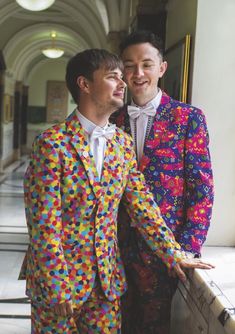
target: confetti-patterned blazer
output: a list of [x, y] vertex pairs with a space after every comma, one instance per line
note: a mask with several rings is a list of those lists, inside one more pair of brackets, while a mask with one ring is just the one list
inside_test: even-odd
[[65, 121], [47, 130], [37, 137], [34, 143], [30, 163], [25, 176], [25, 201], [27, 222], [30, 238], [30, 246], [27, 257], [26, 277], [27, 281], [27, 293], [32, 300], [51, 305], [73, 299], [74, 303], [82, 304], [88, 298], [98, 274], [101, 284], [106, 297], [110, 300], [120, 297], [126, 289], [125, 275], [118, 245], [116, 220], [119, 203], [123, 195], [130, 215], [136, 223], [137, 228], [151, 247], [163, 260], [171, 268], [182, 256], [173, 240], [171, 231], [164, 224], [151, 194], [145, 184], [143, 175], [138, 171], [131, 137], [118, 128], [113, 138], [107, 141], [107, 145], [101, 179], [99, 180], [94, 161], [84, 132], [74, 112]]
[[[139, 168], [143, 173], [148, 184], [160, 209], [162, 215], [165, 221], [174, 233], [176, 239], [184, 250], [198, 255], [206, 238], [211, 218], [213, 199], [213, 182], [210, 155], [208, 147], [209, 141], [205, 117], [202, 111], [196, 108], [172, 99], [163, 92], [162, 98], [155, 117], [149, 134], [145, 141], [144, 152]], [[129, 118], [127, 111], [127, 106], [126, 106], [116, 114], [116, 124], [130, 134], [131, 132]]]

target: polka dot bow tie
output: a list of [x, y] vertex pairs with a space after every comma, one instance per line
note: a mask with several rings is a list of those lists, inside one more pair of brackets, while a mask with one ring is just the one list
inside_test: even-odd
[[116, 125], [109, 125], [108, 127], [104, 128], [102, 128], [98, 126], [96, 126], [91, 135], [90, 139], [91, 141], [101, 137], [105, 137], [107, 139], [111, 139], [115, 133]]
[[129, 107], [128, 105], [128, 113], [131, 119], [136, 119], [141, 115], [151, 116], [155, 116], [156, 112], [156, 110], [153, 106], [149, 106], [145, 108], [141, 108], [130, 105]]

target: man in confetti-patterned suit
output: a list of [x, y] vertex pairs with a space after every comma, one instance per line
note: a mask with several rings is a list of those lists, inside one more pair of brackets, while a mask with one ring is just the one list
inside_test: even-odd
[[118, 244], [116, 220], [119, 202], [123, 195], [130, 215], [136, 223], [136, 227], [154, 252], [181, 278], [186, 279], [182, 268], [191, 267], [212, 268], [201, 261], [186, 259], [184, 254], [180, 252], [171, 232], [164, 223], [151, 194], [145, 184], [143, 175], [138, 171], [131, 137], [107, 122], [111, 114], [123, 105], [123, 99], [125, 84], [122, 79], [122, 65], [118, 57], [104, 50], [92, 49], [79, 53], [70, 60], [67, 66], [66, 79], [67, 85], [78, 107], [65, 121], [50, 128], [37, 137], [34, 143], [30, 163], [25, 176], [25, 201], [27, 222], [30, 238], [30, 247], [28, 252], [26, 276], [27, 282], [27, 292], [32, 304], [32, 334], [65, 334], [120, 333], [120, 296], [126, 291], [126, 281]]
[[[213, 184], [210, 157], [208, 146], [209, 140], [205, 117], [201, 110], [190, 105], [175, 100], [159, 89], [158, 82], [167, 69], [167, 64], [163, 59], [160, 41], [153, 33], [146, 31], [136, 31], [129, 35], [121, 44], [121, 56], [124, 63], [124, 79], [128, 86], [133, 100], [121, 109], [113, 118], [117, 125], [133, 136], [137, 155], [139, 168], [143, 173], [163, 217], [168, 226], [173, 232], [176, 239], [189, 256], [200, 257], [201, 248], [206, 238], [211, 218], [213, 199]], [[126, 227], [121, 229], [120, 233], [123, 245], [121, 248], [126, 264], [127, 279], [129, 288], [128, 293], [123, 300], [123, 334], [131, 333], [136, 334], [170, 334], [171, 303], [178, 282], [167, 270], [161, 259], [154, 256], [137, 230]], [[130, 220], [122, 208], [120, 215], [121, 222]]]

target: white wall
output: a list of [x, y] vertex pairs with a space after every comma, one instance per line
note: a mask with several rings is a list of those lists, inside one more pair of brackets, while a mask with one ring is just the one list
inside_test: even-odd
[[[28, 106], [46, 106], [47, 90], [47, 81], [52, 80], [65, 81], [66, 66], [68, 60], [62, 58], [58, 59], [49, 60], [38, 65], [30, 75], [28, 82], [29, 88], [29, 95]], [[47, 128], [53, 124], [47, 123], [41, 124], [32, 124], [28, 123], [27, 143], [26, 148], [31, 151], [32, 143], [36, 135], [37, 135]], [[67, 112], [67, 114], [71, 113], [75, 109], [76, 105], [73, 102], [71, 95], [69, 93]]]
[[46, 97], [47, 81], [52, 80], [65, 81], [66, 60], [62, 58], [59, 59], [51, 59], [46, 62], [39, 65], [30, 77], [30, 79], [28, 83], [29, 87], [29, 95], [28, 106], [46, 106]]
[[234, 44], [235, 36], [235, 21], [234, 17], [235, 9], [235, 0], [229, 0], [208, 0], [169, 0], [168, 9], [166, 43], [166, 48], [171, 46], [187, 34], [191, 34], [192, 38], [191, 61], [190, 79], [191, 83], [190, 91], [192, 104], [203, 109], [206, 115], [210, 136], [210, 145], [215, 182], [215, 202], [213, 212], [213, 217], [206, 244], [209, 245], [218, 245], [235, 246], [235, 216], [233, 212], [235, 205], [235, 103], [233, 96], [235, 87], [234, 83], [235, 69], [235, 48]]
[[192, 104], [199, 106], [205, 111], [209, 128], [211, 142], [210, 146], [214, 171], [216, 193], [212, 224], [209, 233], [207, 244], [212, 245], [231, 245], [235, 246], [235, 216], [234, 212], [235, 206], [235, 101], [234, 97], [235, 85], [234, 81], [235, 73], [235, 20], [234, 16], [235, 10], [235, 0], [230, 0], [198, 0], [197, 19], [194, 61], [194, 71], [192, 93]]

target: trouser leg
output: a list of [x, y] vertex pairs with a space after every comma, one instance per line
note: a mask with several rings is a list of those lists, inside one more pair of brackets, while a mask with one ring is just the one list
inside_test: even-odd
[[32, 329], [31, 334], [121, 334], [121, 323], [120, 300], [110, 301], [106, 299], [98, 281], [96, 285], [93, 289], [87, 301], [83, 305], [78, 307], [73, 305], [74, 313], [72, 317], [64, 317], [56, 315], [51, 308], [32, 303], [31, 313], [32, 325]]
[[[126, 302], [129, 304], [129, 310], [128, 315], [129, 323], [128, 327], [124, 327], [122, 334], [170, 334], [171, 307], [172, 299], [176, 290], [178, 281], [169, 277], [165, 269], [163, 264], [155, 264], [149, 267], [142, 264], [136, 264], [135, 262], [127, 275], [128, 284], [131, 296], [127, 302], [124, 298], [122, 302], [123, 311], [127, 312]], [[126, 324], [124, 320], [122, 324]], [[124, 313], [122, 318], [125, 318]]]
[[110, 301], [105, 297], [99, 283], [98, 283], [94, 289], [93, 289], [91, 294], [87, 301], [85, 302], [80, 310], [76, 320], [77, 327], [79, 331], [79, 334], [121, 334], [121, 328], [120, 300]]
[[31, 334], [79, 334], [73, 317], [66, 317], [55, 315], [51, 308], [47, 307], [37, 304], [32, 303], [31, 308]]

